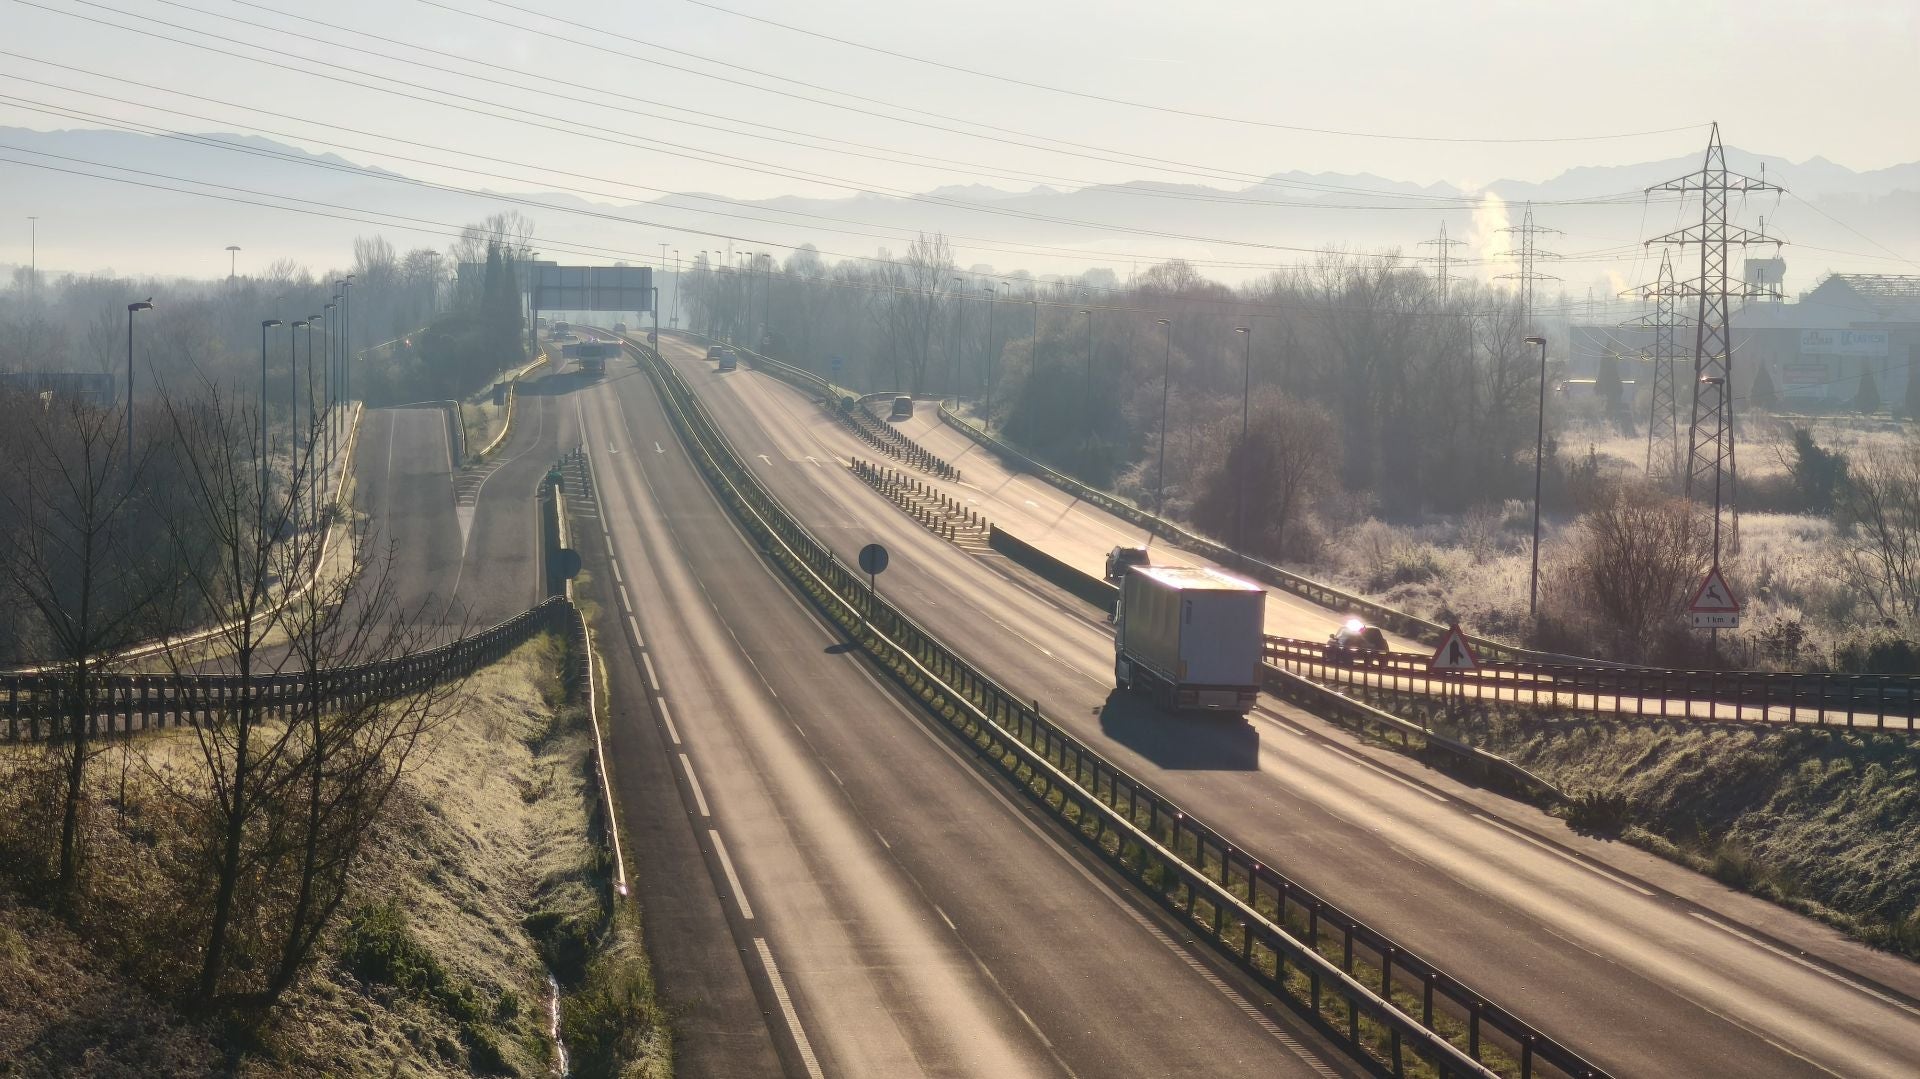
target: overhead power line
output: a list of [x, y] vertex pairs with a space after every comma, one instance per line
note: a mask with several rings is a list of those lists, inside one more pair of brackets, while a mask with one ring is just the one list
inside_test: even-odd
[[1190, 118], [1294, 132], [1364, 139], [1414, 142], [1492, 144], [1571, 143], [1627, 139], [1695, 130], [1705, 127], [1705, 122], [1658, 129], [1596, 135], [1477, 137], [1416, 135], [1331, 128], [1237, 117], [1120, 98], [1026, 80], [927, 58], [852, 40], [728, 8], [703, 0], [684, 0], [689, 4], [836, 44], [988, 80], [1125, 107]]

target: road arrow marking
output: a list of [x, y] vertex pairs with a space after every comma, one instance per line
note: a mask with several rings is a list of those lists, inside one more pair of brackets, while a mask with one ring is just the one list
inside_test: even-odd
[[663, 454], [664, 452], [659, 442], [655, 440], [654, 444], [657, 454]]
[[758, 457], [770, 467], [771, 462], [767, 454], [759, 454]]

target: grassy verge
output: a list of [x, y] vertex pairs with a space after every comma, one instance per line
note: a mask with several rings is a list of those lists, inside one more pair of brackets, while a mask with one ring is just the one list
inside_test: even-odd
[[494, 406], [492, 394], [488, 391], [461, 404], [460, 413], [464, 429], [466, 449], [469, 459], [475, 458], [499, 434], [507, 419], [508, 409], [506, 405]]
[[1425, 709], [1437, 730], [1507, 757], [1567, 791], [1574, 801], [1559, 812], [1582, 832], [1621, 838], [1749, 893], [1821, 919], [1872, 945], [1920, 959], [1920, 745], [1907, 735], [1829, 728], [1775, 728], [1514, 709], [1480, 712], [1452, 719], [1430, 704], [1400, 700], [1394, 707], [1413, 720]]
[[[241, 1074], [259, 1077], [553, 1075], [549, 971], [563, 988], [561, 1028], [578, 1075], [669, 1075], [671, 1061], [634, 915], [614, 910], [597, 829], [603, 825], [582, 708], [565, 700], [563, 642], [539, 638], [470, 679], [453, 711], [394, 794], [391, 814], [357, 868], [354, 888], [312, 972], [257, 1026], [217, 1026], [197, 1021], [149, 989], [148, 968], [180, 949], [140, 928], [151, 918], [90, 908], [62, 922], [43, 911], [8, 874], [0, 873], [0, 1076]], [[98, 796], [90, 820], [88, 876], [137, 910], [153, 868], [192, 833], [165, 818], [164, 786], [195, 781], [200, 768], [190, 731], [172, 730], [114, 743], [94, 766]], [[30, 780], [39, 773], [39, 746], [0, 746], [0, 779]]]

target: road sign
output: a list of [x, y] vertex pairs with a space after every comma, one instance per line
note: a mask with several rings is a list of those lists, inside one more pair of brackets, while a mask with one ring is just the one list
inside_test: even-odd
[[870, 543], [862, 548], [858, 556], [859, 567], [871, 576], [876, 575], [887, 568], [889, 556], [885, 547], [878, 543]]
[[846, 358], [837, 354], [829, 358], [830, 371], [833, 377], [838, 378], [842, 372]]
[[1453, 624], [1431, 658], [1429, 669], [1436, 672], [1449, 671], [1464, 672], [1478, 669], [1480, 661], [1470, 642], [1457, 624]]
[[1693, 628], [1717, 629], [1738, 628], [1741, 605], [1716, 565], [1706, 575], [1688, 606]]

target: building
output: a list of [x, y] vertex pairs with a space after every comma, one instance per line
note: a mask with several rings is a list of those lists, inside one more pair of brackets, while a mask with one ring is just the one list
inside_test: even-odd
[[[1832, 274], [1790, 302], [1780, 298], [1786, 267], [1781, 258], [1747, 259], [1745, 276], [1750, 287], [1773, 295], [1744, 301], [1733, 310], [1733, 386], [1736, 402], [1751, 401], [1763, 369], [1771, 385], [1776, 409], [1783, 412], [1903, 411], [1910, 374], [1920, 363], [1920, 276]], [[1650, 331], [1609, 326], [1570, 326], [1570, 374], [1591, 377], [1609, 351], [1623, 360], [1622, 375], [1649, 385], [1641, 352], [1653, 343]], [[1684, 321], [1676, 333], [1676, 347], [1683, 360], [1676, 382], [1685, 414], [1695, 336], [1691, 317], [1696, 303], [1685, 299], [1677, 306]]]

